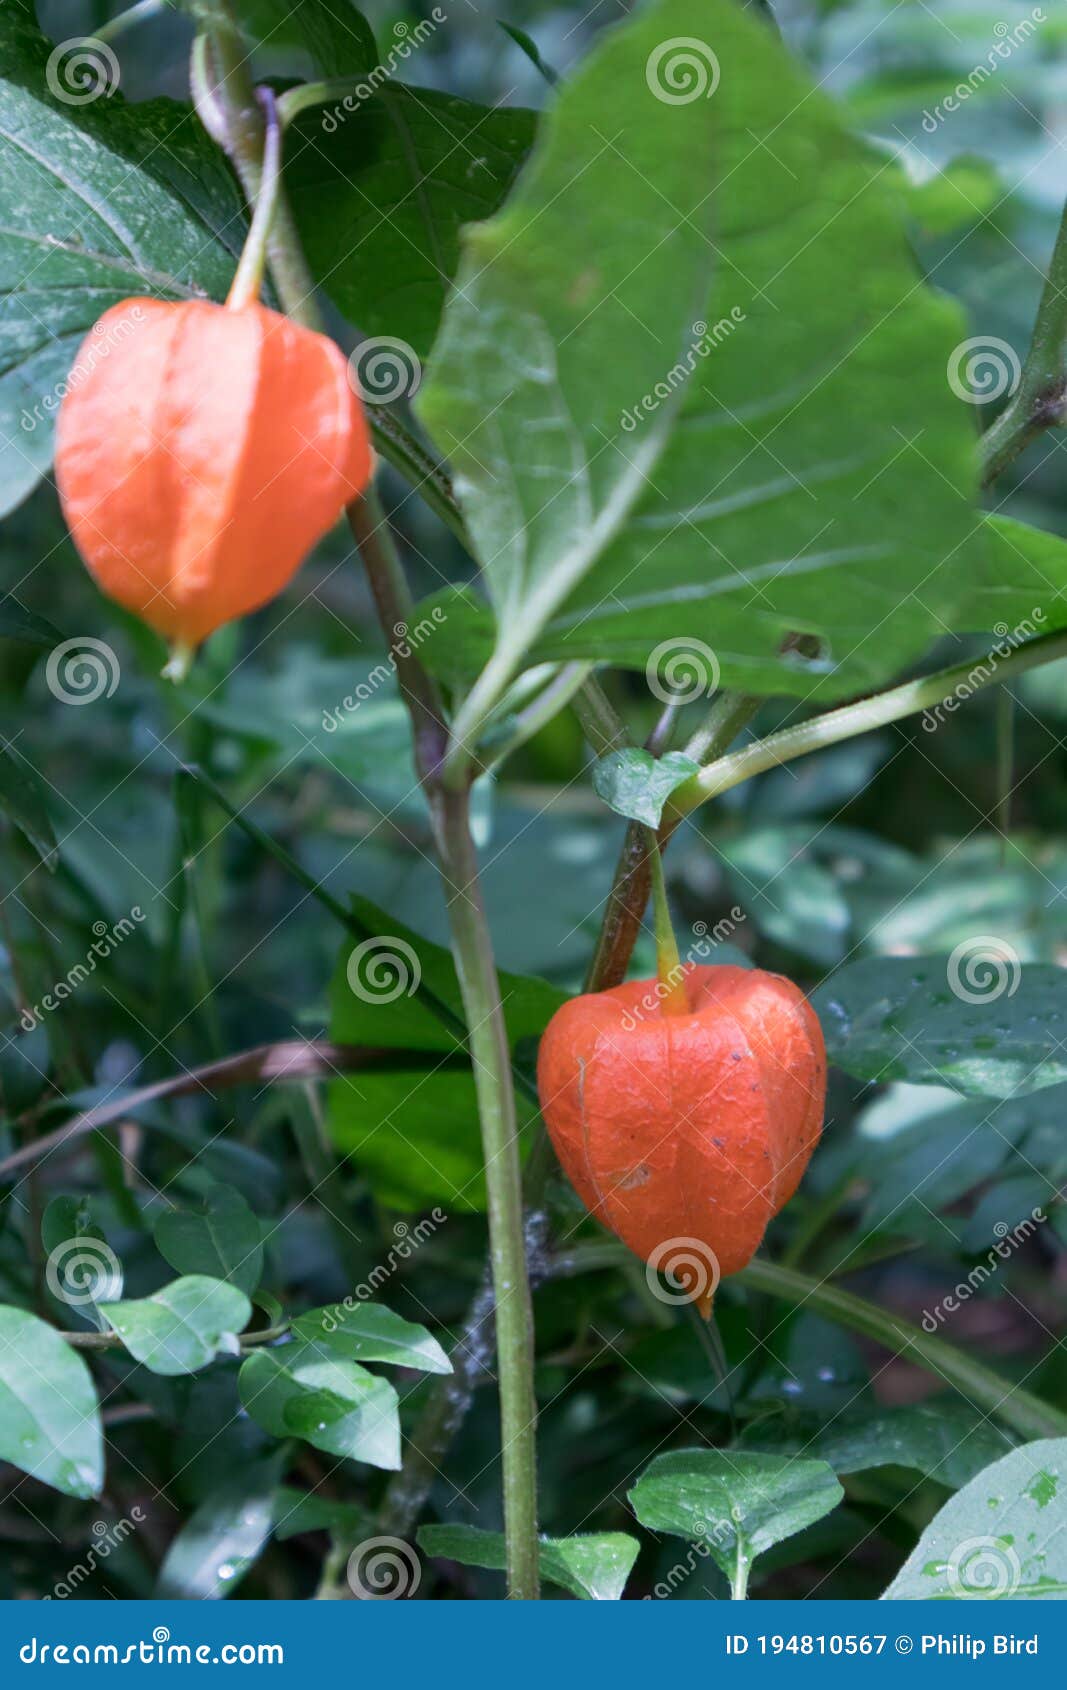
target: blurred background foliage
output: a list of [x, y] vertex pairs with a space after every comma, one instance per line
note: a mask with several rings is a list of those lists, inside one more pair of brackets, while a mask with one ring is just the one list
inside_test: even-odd
[[[425, 811], [413, 783], [405, 715], [390, 684], [350, 711], [342, 704], [384, 655], [348, 534], [334, 533], [278, 602], [212, 641], [183, 689], [161, 685], [156, 640], [98, 596], [66, 536], [52, 485], [45, 483], [2, 525], [2, 585], [68, 637], [106, 639], [122, 666], [114, 694], [81, 708], [55, 699], [33, 646], [0, 642], [4, 742], [41, 772], [59, 849], [52, 873], [10, 827], [2, 833], [3, 1136], [11, 1148], [109, 1087], [136, 1086], [271, 1039], [328, 1034], [337, 924], [283, 867], [176, 771], [194, 761], [337, 898], [366, 897], [431, 941], [446, 936]], [[743, 910], [730, 944], [812, 988], [845, 957], [946, 952], [973, 932], [997, 933], [1025, 960], [1067, 960], [1063, 671], [1058, 664], [1020, 682], [1008, 704], [990, 688], [931, 733], [915, 720], [735, 789], [677, 838], [668, 866], [681, 932]], [[413, 1113], [385, 1148], [349, 1162], [328, 1189], [349, 1220], [335, 1225], [319, 1188], [326, 1151], [314, 1093], [255, 1088], [158, 1104], [123, 1126], [124, 1165], [101, 1138], [4, 1200], [0, 1301], [41, 1307], [41, 1209], [56, 1192], [93, 1192], [94, 1214], [142, 1295], [169, 1277], [150, 1233], [158, 1202], [191, 1202], [215, 1181], [238, 1188], [266, 1227], [265, 1289], [289, 1308], [343, 1297], [392, 1246], [400, 1213], [385, 1197], [442, 1203], [450, 1220], [392, 1275], [387, 1298], [405, 1315], [454, 1332], [481, 1277], [484, 1227], [465, 1160], [430, 1188], [412, 1176], [409, 1137], [471, 1108], [466, 1092]], [[788, 41], [876, 148], [897, 155], [922, 270], [963, 303], [973, 326], [1024, 351], [1067, 180], [1067, 12], [1048, 0], [1048, 21], [972, 99], [931, 127], [929, 114], [1030, 8], [1013, 0], [781, 0], [773, 10]], [[709, 1393], [713, 1363], [694, 1330], [647, 1297], [638, 1265], [545, 1285], [537, 1294], [543, 1509], [546, 1530], [632, 1529], [622, 1483], [668, 1440], [786, 1447], [824, 1419], [927, 1401], [931, 1377], [800, 1312], [725, 1286], [718, 1307], [732, 1390]], [[865, 1088], [836, 1076], [825, 1140], [799, 1197], [773, 1228], [767, 1247], [819, 1275], [848, 1269], [851, 1288], [915, 1318], [987, 1247], [990, 1222], [1049, 1199], [1066, 1171], [1051, 1107], [1010, 1134], [975, 1134], [975, 1105], [924, 1087]], [[4, 1595], [47, 1592], [101, 1510], [122, 1516], [139, 1500], [149, 1519], [79, 1594], [144, 1596], [181, 1519], [219, 1494], [220, 1481], [273, 1446], [246, 1417], [234, 1417], [233, 1367], [172, 1381], [108, 1361], [117, 1415], [105, 1503], [88, 1506], [22, 1482], [0, 1507]], [[538, 735], [479, 796], [486, 892], [502, 965], [571, 991], [580, 985], [622, 830], [588, 785], [589, 750], [568, 714]], [[940, 1500], [974, 1468], [925, 1466], [872, 1466], [849, 1477], [845, 1506], [765, 1558], [756, 1595], [878, 1595]], [[543, 107], [547, 78], [503, 25], [526, 32], [546, 64], [562, 75], [624, 6], [477, 2], [437, 28], [402, 72], [410, 81], [491, 105]], [[1054, 1398], [1062, 1394], [1063, 1227], [1057, 1215], [955, 1318], [949, 1337]], [[432, 1499], [439, 1516], [498, 1524], [495, 1397], [486, 1379]], [[168, 12], [121, 35], [122, 86], [130, 99], [187, 95], [188, 20]], [[1053, 432], [1035, 444], [996, 491], [997, 507], [1067, 535], [1063, 442]], [[388, 472], [383, 480], [419, 596], [464, 573], [462, 553], [433, 516]], [[93, 922], [116, 922], [137, 905], [146, 917], [100, 972], [30, 1034], [17, 1034], [18, 1013], [83, 957]], [[240, 1593], [306, 1597], [321, 1577], [325, 1534], [312, 1530], [265, 1548]], [[99, 28], [122, 8], [102, 0], [40, 0], [40, 22], [56, 41]], [[311, 68], [277, 21], [286, 7], [262, 0], [261, 74], [299, 78]], [[390, 1117], [389, 1097], [356, 1087], [355, 1103], [332, 1102], [342, 1134]], [[652, 726], [652, 702], [633, 676], [607, 682], [638, 735]], [[377, 1476], [351, 1466], [323, 1481], [338, 1502], [372, 1502]], [[454, 1568], [423, 1590], [456, 1597], [499, 1589], [495, 1575]], [[374, 1], [365, 8], [381, 44], [428, 13]], [[650, 1589], [679, 1551], [645, 1541], [635, 1591]], [[723, 1592], [721, 1575], [705, 1560], [676, 1589], [678, 1600]], [[966, 1423], [956, 1439], [991, 1460], [1008, 1438]], [[769, 701], [752, 729], [770, 731], [797, 708]], [[584, 1225], [572, 1198], [553, 1195], [566, 1233]], [[323, 1482], [321, 1457], [303, 1452], [300, 1483]], [[949, 662], [971, 648], [947, 637], [929, 659]], [[204, 1553], [218, 1557], [226, 1509]], [[634, 968], [653, 964], [646, 938]]]

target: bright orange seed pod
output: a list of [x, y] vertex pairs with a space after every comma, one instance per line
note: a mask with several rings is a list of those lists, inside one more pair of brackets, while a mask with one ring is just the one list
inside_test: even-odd
[[234, 308], [207, 302], [172, 303], [145, 298], [127, 300], [105, 313], [85, 343], [76, 366], [88, 372], [63, 399], [57, 427], [56, 474], [63, 510], [78, 550], [102, 590], [173, 642], [178, 651], [189, 651], [222, 624], [264, 605], [286, 585], [309, 551], [371, 479], [372, 455], [362, 408], [349, 383], [345, 358], [334, 342], [255, 302]]
[[793, 1195], [819, 1138], [825, 1101], [826, 1051], [817, 1017], [798, 987], [779, 975], [732, 966], [691, 966], [684, 975], [689, 1013], [666, 1011], [656, 980], [634, 982], [573, 999], [558, 1010], [542, 1038], [537, 1067], [542, 1114], [563, 1168], [589, 1210], [644, 1260], [673, 1273], [708, 1315], [718, 1278], [737, 1272], [752, 1259], [769, 1221]]

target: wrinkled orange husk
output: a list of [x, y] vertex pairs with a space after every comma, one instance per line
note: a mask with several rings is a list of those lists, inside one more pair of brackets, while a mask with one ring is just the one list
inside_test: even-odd
[[[826, 1067], [824, 1043], [817, 1018], [798, 987], [781, 976], [732, 966], [691, 966], [685, 975], [691, 1013], [664, 1014], [658, 1004], [654, 979], [572, 999], [555, 1014], [542, 1039], [537, 1066], [543, 1117], [561, 1164], [587, 1208], [642, 1258], [660, 1260], [670, 1240], [698, 1240], [717, 1265], [716, 1279], [737, 1272], [752, 1259], [769, 1221], [793, 1195], [819, 1137], [825, 1102]], [[712, 1284], [701, 1300], [709, 1311]]]
[[309, 551], [371, 478], [372, 456], [362, 408], [348, 381], [344, 356], [333, 342], [256, 303], [233, 310], [208, 302], [170, 303], [145, 298], [128, 300], [106, 312], [83, 345], [57, 424], [56, 475], [63, 509], [77, 548], [102, 590], [173, 642], [194, 647], [217, 627], [265, 604], [287, 584]]

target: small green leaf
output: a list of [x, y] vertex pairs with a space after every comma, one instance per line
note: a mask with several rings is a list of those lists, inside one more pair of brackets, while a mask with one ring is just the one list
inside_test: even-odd
[[884, 1595], [887, 1599], [1063, 1599], [1067, 1592], [1067, 1439], [1049, 1439], [1026, 1444], [981, 1471], [938, 1512]]
[[397, 1394], [391, 1385], [349, 1360], [339, 1358], [326, 1342], [302, 1337], [288, 1344], [252, 1352], [242, 1366], [238, 1384], [242, 1401], [256, 1422], [277, 1437], [300, 1436], [317, 1448], [393, 1471], [400, 1467], [400, 1433]]
[[122, 1296], [123, 1276], [121, 1265], [93, 1216], [91, 1199], [85, 1194], [56, 1196], [48, 1203], [41, 1221], [41, 1238], [46, 1257], [45, 1277], [48, 1288], [59, 1303], [98, 1315], [93, 1305], [101, 1301], [112, 1302]]
[[607, 755], [596, 762], [592, 775], [593, 786], [599, 797], [620, 815], [654, 828], [659, 826], [665, 805], [671, 794], [699, 771], [699, 764], [681, 752], [669, 752], [658, 758], [645, 749], [627, 748]]
[[82, 1499], [98, 1495], [104, 1482], [104, 1456], [102, 1429], [94, 1382], [84, 1358], [51, 1326], [21, 1309], [0, 1306], [0, 1458], [67, 1495]]
[[806, 1528], [836, 1507], [845, 1493], [826, 1462], [733, 1451], [696, 1449], [668, 1453], [653, 1460], [629, 1495], [636, 1517], [650, 1530], [668, 1532], [701, 1544], [732, 1583], [736, 1594], [743, 1594], [753, 1562], [771, 1547]]
[[154, 1228], [155, 1243], [167, 1262], [182, 1274], [201, 1274], [228, 1281], [249, 1295], [257, 1288], [263, 1269], [262, 1232], [259, 1221], [239, 1191], [220, 1184], [207, 1191], [198, 1210], [171, 1209], [160, 1214]]
[[[636, 1539], [622, 1533], [597, 1533], [555, 1538], [540, 1538], [540, 1569], [543, 1578], [581, 1599], [619, 1600], [640, 1547]], [[416, 1536], [419, 1547], [432, 1556], [492, 1570], [505, 1570], [506, 1561], [504, 1534], [463, 1525], [430, 1525], [421, 1528]]]
[[100, 1309], [111, 1327], [121, 1338], [131, 1355], [154, 1373], [168, 1376], [195, 1372], [212, 1361], [218, 1352], [237, 1353], [237, 1337], [251, 1318], [251, 1304], [244, 1293], [232, 1285], [210, 1277], [196, 1275], [180, 1278], [145, 1299], [107, 1304]]
[[330, 1349], [355, 1361], [375, 1361], [390, 1362], [429, 1373], [447, 1374], [452, 1372], [452, 1366], [438, 1341], [421, 1325], [408, 1322], [384, 1305], [356, 1300], [351, 1308], [342, 1303], [307, 1312], [293, 1321], [293, 1330], [298, 1337], [325, 1343]]
[[355, 1543], [373, 1534], [372, 1516], [366, 1509], [354, 1503], [339, 1501], [315, 1493], [304, 1493], [288, 1487], [280, 1487], [275, 1493], [273, 1509], [274, 1536], [280, 1542], [301, 1533], [324, 1530], [343, 1543]]

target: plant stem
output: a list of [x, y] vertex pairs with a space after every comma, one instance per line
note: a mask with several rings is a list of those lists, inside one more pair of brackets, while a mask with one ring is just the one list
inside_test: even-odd
[[[942, 1339], [929, 1335], [918, 1326], [830, 1283], [758, 1257], [734, 1277], [739, 1282], [773, 1296], [794, 1307], [806, 1307], [849, 1330], [860, 1333], [893, 1352], [904, 1355], [957, 1390], [975, 1405], [998, 1417], [1026, 1439], [1067, 1436], [1067, 1414], [1002, 1377]], [[552, 1261], [550, 1276], [561, 1277], [618, 1266], [633, 1258], [623, 1245], [598, 1244], [574, 1247]]]
[[470, 826], [469, 784], [447, 789], [442, 780], [446, 734], [439, 690], [406, 640], [411, 597], [388, 525], [373, 494], [349, 506], [349, 522], [360, 549], [382, 626], [389, 640], [400, 687], [412, 718], [417, 764], [429, 798], [442, 874], [481, 1122], [489, 1210], [490, 1256], [495, 1307], [501, 1420], [504, 1507], [509, 1593], [515, 1599], [535, 1600], [539, 1594], [538, 1561], [533, 1319], [528, 1277], [518, 1133], [509, 1043]]
[[818, 1281], [795, 1270], [756, 1257], [737, 1277], [747, 1285], [778, 1297], [794, 1306], [806, 1306], [837, 1324], [864, 1335], [892, 1351], [909, 1357], [953, 1386], [976, 1405], [997, 1416], [1027, 1439], [1067, 1436], [1067, 1414], [1013, 1384], [938, 1337], [929, 1334], [914, 1324], [831, 1284]]
[[238, 309], [258, 301], [262, 285], [267, 245], [277, 208], [281, 177], [281, 131], [274, 94], [268, 87], [257, 90], [257, 97], [264, 114], [265, 128], [260, 184], [251, 224], [226, 303], [229, 308]]
[[590, 677], [573, 700], [573, 707], [585, 735], [598, 757], [631, 745], [631, 737], [596, 677]]
[[488, 756], [482, 759], [483, 768], [496, 768], [552, 720], [573, 698], [578, 691], [585, 686], [593, 668], [592, 663], [575, 661], [562, 666], [532, 699], [515, 715], [505, 738], [499, 744], [488, 746]]
[[91, 39], [102, 42], [109, 43], [131, 27], [161, 14], [167, 9], [166, 0], [137, 0], [137, 2], [94, 31]]
[[1007, 406], [980, 440], [983, 485], [988, 485], [997, 478], [1038, 434], [1048, 427], [1063, 425], [1067, 400], [1067, 210], [1065, 206], [1049, 266], [1047, 278], [1038, 309], [1033, 336], [1018, 385]]
[[679, 952], [671, 921], [661, 853], [654, 828], [646, 828], [646, 840], [652, 885], [657, 955], [657, 972], [659, 984], [663, 991], [661, 1006], [665, 1014], [688, 1014], [689, 1004]]
[[496, 1309], [497, 1350], [500, 1388], [504, 1506], [509, 1592], [514, 1599], [536, 1599], [539, 1593], [538, 1566], [533, 1319], [528, 1279], [518, 1134], [507, 1033], [469, 823], [469, 791], [441, 790], [436, 803], [437, 835], [457, 969], [465, 1011], [482, 1128], [489, 1206], [490, 1248]]
[[677, 819], [693, 812], [700, 804], [763, 771], [946, 702], [958, 703], [954, 696], [959, 687], [965, 696], [992, 682], [1002, 682], [1033, 667], [1067, 655], [1067, 631], [1059, 631], [1028, 642], [1001, 656], [997, 652], [954, 666], [782, 730], [712, 762], [673, 793], [663, 814]]
[[[266, 127], [252, 78], [244, 40], [234, 21], [228, 0], [214, 0], [203, 12], [204, 31], [194, 46], [191, 80], [196, 108], [204, 125], [230, 158], [251, 207], [257, 206], [261, 196]], [[266, 250], [271, 275], [287, 315], [309, 328], [321, 329], [321, 318], [314, 296], [314, 281], [306, 265], [284, 189], [280, 183]]]
[[390, 646], [390, 654], [400, 689], [412, 719], [417, 767], [424, 784], [431, 787], [439, 776], [447, 742], [443, 705], [437, 685], [425, 671], [407, 637], [414, 605], [389, 525], [373, 487], [347, 507], [346, 515], [354, 538], [362, 556], [382, 629]]

